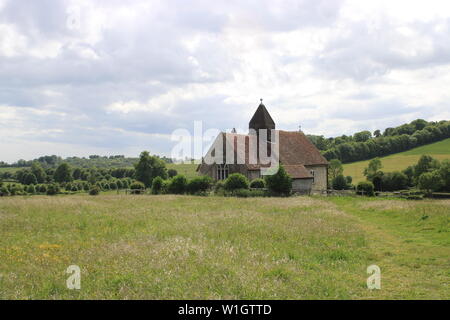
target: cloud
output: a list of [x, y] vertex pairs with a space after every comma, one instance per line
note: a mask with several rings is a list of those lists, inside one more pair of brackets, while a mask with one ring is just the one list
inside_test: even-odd
[[446, 1], [379, 1], [371, 3], [349, 0], [298, 0], [294, 1], [268, 0], [213, 2], [202, 0], [188, 2], [179, 0], [162, 1], [74, 0], [31, 2], [0, 0], [0, 149], [9, 151], [0, 155], [0, 160], [12, 161], [58, 152], [65, 155], [84, 155], [88, 152], [122, 153], [135, 156], [144, 148], [169, 156], [173, 145], [169, 135], [178, 128], [193, 130], [194, 121], [203, 121], [204, 128], [229, 129], [235, 127], [244, 131], [262, 96], [279, 129], [297, 130], [299, 125], [308, 133], [335, 135], [371, 128], [383, 129], [418, 117], [435, 120], [447, 117], [450, 98], [446, 84], [450, 82], [450, 7]]

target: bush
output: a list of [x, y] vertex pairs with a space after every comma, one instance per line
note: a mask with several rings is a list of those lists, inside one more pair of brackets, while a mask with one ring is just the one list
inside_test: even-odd
[[143, 190], [145, 189], [145, 185], [142, 182], [136, 181], [132, 183], [129, 188], [132, 190]]
[[381, 179], [381, 189], [385, 191], [394, 191], [406, 189], [408, 186], [408, 179], [407, 175], [401, 172], [395, 171], [397, 172], [389, 172], [384, 174]]
[[183, 175], [178, 175], [169, 180], [170, 181], [168, 187], [168, 192], [174, 194], [182, 194], [186, 192], [187, 182], [187, 180], [185, 176]]
[[46, 194], [49, 195], [55, 195], [59, 193], [60, 192], [59, 185], [55, 184], [49, 184], [47, 188], [47, 190]]
[[249, 197], [263, 197], [268, 196], [267, 192], [263, 190], [257, 190], [241, 189], [238, 189], [228, 192], [225, 193], [226, 196], [233, 196], [246, 198]]
[[169, 169], [168, 172], [168, 177], [171, 178], [175, 177], [178, 173], [177, 174], [177, 170], [173, 169]]
[[265, 178], [266, 185], [270, 192], [274, 193], [275, 194], [288, 195], [291, 193], [292, 187], [292, 180], [290, 176], [289, 176], [282, 165], [280, 165], [276, 173], [272, 175], [267, 175]]
[[225, 180], [224, 185], [225, 190], [232, 191], [232, 190], [243, 189], [248, 189], [249, 187], [249, 183], [247, 178], [243, 175], [239, 173], [234, 173], [230, 175], [229, 175], [227, 179]]
[[46, 193], [47, 191], [47, 186], [43, 184], [38, 187], [38, 191], [41, 193]]
[[152, 186], [151, 188], [152, 194], [161, 194], [163, 190], [164, 185], [164, 181], [161, 177], [157, 176], [157, 177], [153, 179]]
[[208, 176], [201, 176], [203, 177], [198, 177], [191, 179], [187, 185], [187, 192], [191, 194], [195, 194], [204, 193], [211, 187], [212, 183], [212, 179]]
[[345, 177], [341, 174], [337, 176], [332, 180], [332, 185], [333, 189], [338, 190], [343, 190], [347, 189], [347, 181]]
[[263, 188], [265, 188], [265, 183], [263, 179], [254, 179], [250, 184], [250, 188], [258, 189]]
[[7, 187], [6, 186], [2, 186], [0, 189], [0, 196], [6, 196], [10, 195], [10, 193]]
[[356, 187], [357, 194], [362, 195], [370, 196], [374, 196], [374, 185], [372, 182], [368, 181], [362, 181], [357, 184], [357, 189]]
[[218, 180], [214, 185], [214, 192], [217, 194], [224, 191], [225, 187], [224, 186], [224, 181], [222, 180]]
[[100, 192], [100, 188], [96, 185], [94, 185], [89, 191], [89, 195], [95, 196], [99, 194]]
[[36, 193], [36, 189], [34, 185], [33, 186], [32, 184], [28, 186], [27, 189], [27, 193], [31, 194], [35, 194]]
[[426, 172], [421, 174], [418, 179], [418, 185], [419, 189], [423, 190], [429, 193], [436, 191], [442, 188], [444, 184], [444, 182], [438, 170], [435, 170], [431, 172]]

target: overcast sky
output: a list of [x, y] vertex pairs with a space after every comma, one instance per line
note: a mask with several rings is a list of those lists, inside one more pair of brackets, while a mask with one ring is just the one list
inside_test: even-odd
[[450, 1], [402, 1], [288, 0], [190, 1], [42, 0], [0, 0], [0, 160], [11, 162], [48, 154], [85, 156], [91, 154], [121, 154], [136, 156], [145, 149], [155, 153], [169, 155], [174, 142], [170, 140], [171, 133], [178, 128], [193, 130], [194, 121], [203, 121], [204, 128], [245, 130], [262, 96], [279, 129], [296, 130], [300, 124], [305, 133], [329, 136], [351, 134], [356, 131], [382, 129], [416, 119], [439, 120], [450, 119]]

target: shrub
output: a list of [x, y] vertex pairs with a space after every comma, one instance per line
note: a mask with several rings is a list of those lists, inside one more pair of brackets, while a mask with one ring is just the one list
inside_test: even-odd
[[115, 183], [117, 182], [112, 181], [114, 182], [109, 183], [109, 188], [112, 190], [117, 190], [118, 188], [117, 184]]
[[34, 185], [33, 186], [32, 184], [28, 186], [27, 189], [27, 193], [31, 194], [35, 194], [36, 193], [36, 189]]
[[392, 172], [386, 173], [382, 176], [381, 183], [381, 189], [387, 191], [394, 191], [406, 189], [408, 186], [408, 179], [407, 175], [401, 172], [395, 171], [397, 172]]
[[6, 186], [2, 186], [0, 189], [0, 195], [2, 196], [6, 196], [10, 195], [10, 193], [7, 187]]
[[444, 182], [441, 177], [438, 170], [435, 170], [431, 172], [426, 172], [421, 174], [418, 179], [418, 187], [422, 190], [427, 191], [425, 192], [430, 193], [439, 190], [444, 184]]
[[222, 180], [218, 180], [214, 185], [214, 192], [217, 194], [221, 192], [225, 189], [224, 186], [224, 181]]
[[368, 181], [362, 181], [357, 184], [357, 189], [356, 187], [357, 193], [357, 194], [362, 195], [370, 196], [374, 196], [374, 185], [372, 182]]
[[75, 185], [73, 185], [71, 189], [72, 192], [77, 192], [78, 191], [78, 187]]
[[153, 179], [152, 186], [151, 188], [152, 194], [161, 194], [163, 190], [164, 182], [164, 181], [161, 177], [157, 176], [157, 177]]
[[347, 181], [345, 177], [341, 174], [337, 176], [332, 180], [332, 185], [333, 189], [338, 190], [343, 190], [347, 189]]
[[178, 174], [177, 170], [173, 169], [169, 169], [168, 172], [168, 177], [170, 178], [174, 177]]
[[43, 184], [38, 187], [38, 191], [41, 193], [46, 193], [47, 191], [47, 186]]
[[178, 175], [169, 180], [170, 181], [168, 187], [168, 192], [174, 194], [182, 194], [186, 192], [187, 182], [187, 180], [185, 176], [183, 175]]
[[95, 196], [99, 194], [100, 192], [100, 188], [96, 185], [94, 185], [89, 191], [89, 195]]
[[55, 195], [59, 193], [60, 189], [59, 190], [59, 185], [55, 184], [49, 184], [47, 188], [47, 190], [46, 194], [49, 195]]
[[233, 190], [242, 189], [248, 189], [249, 187], [249, 183], [247, 178], [243, 175], [239, 173], [234, 173], [230, 175], [227, 178], [224, 183], [224, 188], [229, 191]]
[[211, 187], [212, 183], [212, 179], [208, 176], [201, 176], [203, 177], [198, 177], [191, 179], [187, 185], [187, 192], [191, 194], [195, 194], [204, 193]]
[[292, 187], [292, 180], [285, 170], [283, 166], [281, 165], [280, 165], [276, 173], [272, 175], [267, 175], [265, 178], [266, 185], [269, 190], [270, 191], [275, 194], [288, 195], [291, 193]]
[[230, 196], [243, 197], [245, 198], [250, 197], [264, 197], [268, 195], [264, 190], [257, 190], [241, 189], [237, 189], [230, 192], [228, 192], [224, 195]]
[[122, 189], [123, 187], [123, 183], [120, 181], [122, 180], [118, 180], [116, 181], [117, 189]]
[[145, 185], [142, 182], [136, 181], [132, 183], [129, 188], [132, 190], [141, 190], [145, 189]]
[[263, 179], [254, 179], [250, 184], [250, 188], [260, 189], [261, 188], [265, 188], [265, 183]]

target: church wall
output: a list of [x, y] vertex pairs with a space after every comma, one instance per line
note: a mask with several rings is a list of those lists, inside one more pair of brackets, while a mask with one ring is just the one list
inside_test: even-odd
[[292, 191], [295, 192], [305, 193], [309, 194], [311, 190], [312, 186], [312, 179], [293, 179], [292, 182]]
[[314, 172], [314, 182], [312, 185], [312, 190], [315, 191], [319, 191], [326, 190], [327, 188], [327, 167], [325, 166], [304, 166], [309, 170], [313, 170]]

